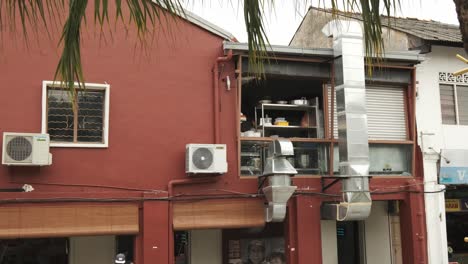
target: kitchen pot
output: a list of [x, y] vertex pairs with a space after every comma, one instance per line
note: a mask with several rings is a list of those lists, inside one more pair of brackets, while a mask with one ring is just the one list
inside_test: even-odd
[[259, 101], [260, 106], [262, 104], [271, 104], [272, 102], [271, 98], [269, 96], [265, 96], [266, 97], [262, 97], [264, 98], [260, 100]]
[[261, 170], [261, 159], [257, 157], [255, 157], [250, 159], [249, 164], [251, 166], [256, 170]]
[[309, 154], [300, 154], [299, 156], [298, 154], [298, 158], [297, 162], [299, 167], [302, 168], [309, 168], [310, 164]]
[[260, 122], [259, 124], [260, 126], [264, 125], [269, 126], [267, 125], [272, 125], [272, 118], [267, 116], [264, 118], [260, 118]]
[[296, 105], [309, 105], [310, 102], [304, 97], [300, 98], [302, 99], [298, 99], [290, 101], [291, 104]]

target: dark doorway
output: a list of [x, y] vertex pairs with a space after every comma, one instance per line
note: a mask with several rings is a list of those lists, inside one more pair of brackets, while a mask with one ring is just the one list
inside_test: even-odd
[[116, 237], [117, 251], [117, 253], [121, 253], [125, 254], [127, 262], [128, 261], [134, 261], [134, 248], [135, 236], [131, 235], [122, 235]]
[[37, 239], [22, 239], [0, 240], [0, 263], [3, 264], [68, 264], [68, 238], [39, 238]]
[[344, 222], [337, 222], [337, 238], [338, 260], [338, 264], [364, 264], [364, 258], [363, 227], [363, 223], [356, 221], [348, 221]]

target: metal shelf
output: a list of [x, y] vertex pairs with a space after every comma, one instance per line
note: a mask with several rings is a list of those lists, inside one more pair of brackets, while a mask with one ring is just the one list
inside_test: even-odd
[[288, 125], [290, 126], [271, 125], [267, 125], [265, 126], [259, 126], [259, 128], [270, 129], [295, 129], [304, 130], [317, 129], [317, 127], [308, 127], [294, 126]]
[[315, 105], [302, 105], [282, 104], [261, 104], [256, 107], [257, 109], [261, 109], [263, 107], [264, 110], [283, 110], [302, 111], [306, 111], [317, 108], [317, 106]]
[[241, 152], [241, 157], [260, 157], [260, 153], [259, 153], [251, 152], [253, 153], [247, 152]]
[[[323, 137], [319, 134], [321, 129], [319, 114], [319, 98], [315, 97], [309, 101], [311, 101], [312, 105], [304, 105], [282, 104], [276, 104], [272, 103], [266, 104], [260, 104], [256, 106], [254, 110], [255, 114], [255, 124], [256, 128], [261, 129], [263, 133], [263, 137], [267, 137], [269, 135], [265, 135], [265, 131], [279, 130], [285, 133], [289, 131], [293, 133], [292, 131], [300, 131], [302, 134], [304, 130], [308, 134], [303, 138], [316, 138]], [[284, 126], [272, 125], [266, 125], [258, 126], [259, 118], [264, 119], [268, 110], [292, 111], [296, 111], [308, 113], [308, 124], [316, 124], [313, 126], [304, 127], [295, 125]], [[257, 115], [260, 110], [260, 116]], [[301, 113], [297, 113], [298, 116]], [[296, 115], [295, 113], [292, 114]]]
[[319, 171], [319, 168], [295, 168], [298, 172], [309, 171]]

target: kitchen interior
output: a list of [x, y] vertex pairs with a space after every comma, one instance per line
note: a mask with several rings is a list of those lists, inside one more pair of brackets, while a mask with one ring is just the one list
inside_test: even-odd
[[299, 175], [323, 175], [328, 173], [328, 161], [329, 143], [319, 141], [324, 138], [324, 121], [323, 114], [324, 84], [323, 80], [307, 77], [298, 78], [281, 75], [269, 75], [265, 78], [247, 77], [242, 77], [240, 129], [241, 141], [240, 166], [241, 176], [258, 176], [262, 174], [264, 161], [267, 156], [267, 145], [275, 137], [289, 138], [293, 142], [295, 155], [287, 159], [295, 167]]
[[[336, 140], [333, 149], [333, 158], [330, 163], [330, 145], [331, 140], [325, 136], [324, 102], [329, 102], [328, 93], [327, 80], [310, 77], [302, 77], [270, 74], [264, 78], [242, 77], [240, 125], [240, 176], [257, 176], [262, 175], [264, 161], [268, 155], [268, 143], [275, 137], [289, 138], [293, 143], [295, 156], [288, 159], [301, 176], [317, 176], [335, 174], [339, 174], [339, 156], [338, 145]], [[413, 145], [392, 140], [369, 140], [370, 175], [395, 176], [412, 176], [412, 165]], [[375, 120], [382, 110], [374, 109], [371, 103], [368, 108], [370, 117]], [[330, 165], [333, 165], [333, 172], [330, 174]], [[336, 127], [336, 115], [334, 113], [334, 122]], [[369, 86], [368, 89], [378, 89]], [[387, 129], [386, 125], [380, 129]], [[335, 130], [335, 138], [338, 136]]]

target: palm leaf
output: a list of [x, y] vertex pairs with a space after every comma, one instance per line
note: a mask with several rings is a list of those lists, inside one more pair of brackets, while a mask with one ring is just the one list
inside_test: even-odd
[[[0, 29], [4, 29], [6, 24], [12, 31], [16, 30], [16, 23], [18, 16], [24, 36], [28, 40], [28, 28], [37, 29], [40, 25], [47, 29], [51, 25], [46, 21], [52, 21], [55, 25], [59, 24], [63, 11], [68, 9], [60, 40], [62, 51], [54, 79], [59, 80], [70, 92], [74, 93], [74, 82], [78, 82], [82, 87], [85, 81], [82, 66], [80, 47], [81, 27], [85, 20], [88, 6], [88, 0], [69, 0], [67, 6], [65, 0], [0, 0]], [[154, 28], [163, 24], [167, 25], [167, 19], [176, 17], [175, 15], [183, 13], [182, 0], [115, 0], [115, 19], [136, 27], [138, 40], [145, 46], [148, 33], [153, 32]], [[365, 40], [365, 51], [368, 58], [372, 56], [381, 56], [384, 50], [382, 35], [382, 26], [380, 16], [380, 8], [389, 15], [391, 10], [400, 5], [400, 0], [382, 0], [383, 7], [380, 0], [332, 0], [332, 13], [336, 13], [338, 9], [338, 4], [342, 2], [347, 11], [360, 11], [362, 14], [363, 28]], [[253, 72], [262, 74], [264, 70], [264, 64], [267, 60], [267, 49], [270, 45], [266, 32], [264, 20], [266, 5], [274, 7], [274, 0], [244, 0], [244, 16], [248, 38], [249, 56], [249, 69]], [[94, 20], [97, 25], [102, 26], [109, 22], [109, 0], [94, 0]], [[124, 4], [129, 10], [128, 18], [124, 18], [122, 10]], [[308, 0], [294, 0], [297, 2], [308, 3]]]

